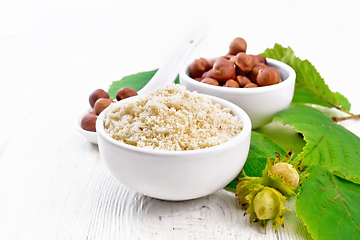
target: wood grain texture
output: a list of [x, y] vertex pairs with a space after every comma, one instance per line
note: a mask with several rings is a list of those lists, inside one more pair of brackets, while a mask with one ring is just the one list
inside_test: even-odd
[[[147, 8], [141, 9], [134, 3], [103, 1], [99, 6], [90, 2], [84, 4], [79, 1], [61, 2], [46, 2], [37, 0], [29, 2], [7, 2], [8, 6], [0, 6], [0, 19], [2, 23], [0, 27], [0, 240], [50, 240], [177, 239], [283, 239], [289, 240], [311, 239], [304, 225], [295, 215], [294, 199], [290, 199], [285, 205], [293, 210], [285, 213], [285, 229], [280, 228], [276, 235], [269, 225], [266, 233], [256, 224], [249, 224], [249, 218], [239, 207], [236, 197], [231, 193], [222, 190], [200, 199], [178, 202], [163, 201], [144, 196], [126, 188], [110, 174], [101, 158], [97, 146], [89, 143], [76, 129], [76, 123], [80, 114], [88, 108], [88, 96], [96, 88], [107, 88], [112, 82], [126, 75], [156, 69], [161, 63], [164, 47], [171, 48], [168, 36], [179, 36], [176, 28], [184, 24], [182, 12], [189, 10], [189, 4], [194, 7], [194, 15], [207, 14], [228, 20], [228, 10], [240, 4], [235, 1], [226, 1], [225, 5], [219, 6], [217, 1], [181, 1], [175, 6], [180, 11], [164, 11], [153, 8], [154, 1], [139, 1]], [[243, 31], [247, 26], [227, 34], [225, 26], [221, 25], [222, 35], [212, 34], [193, 56], [210, 51], [207, 55], [215, 56], [225, 48], [217, 47], [226, 45], [232, 37], [240, 34], [249, 41], [249, 52], [258, 53], [276, 42], [291, 46], [300, 57], [309, 59], [323, 75], [331, 88], [345, 95], [353, 103], [352, 112], [360, 113], [359, 95], [357, 91], [360, 87], [359, 82], [354, 80], [352, 72], [345, 69], [356, 69], [358, 63], [360, 34], [351, 30], [358, 28], [359, 14], [347, 14], [346, 8], [337, 4], [327, 12], [321, 11], [322, 36], [318, 36], [318, 25], [312, 24], [313, 18], [303, 25], [303, 18], [293, 11], [295, 17], [286, 21], [285, 25], [297, 26], [298, 30], [280, 31], [273, 35], [268, 32], [264, 40], [262, 32]], [[350, 120], [340, 123], [360, 137], [359, 121]], [[269, 10], [258, 8], [262, 3], [249, 1], [245, 4], [260, 11], [258, 16], [266, 16]], [[276, 2], [274, 18], [291, 7]], [[343, 43], [345, 38], [347, 43], [342, 50], [329, 53], [335, 43]], [[339, 25], [334, 29], [335, 16], [341, 18], [344, 29]], [[343, 59], [345, 54], [347, 61], [336, 62], [337, 68], [333, 67], [332, 59]], [[323, 9], [321, 4], [313, 3], [315, 8]], [[262, 19], [252, 19], [262, 26]], [[297, 5], [297, 9], [305, 11], [305, 7]], [[285, 22], [279, 18], [277, 24]]]

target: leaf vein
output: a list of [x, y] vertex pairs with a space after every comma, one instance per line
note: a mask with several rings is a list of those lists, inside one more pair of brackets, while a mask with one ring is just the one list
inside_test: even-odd
[[337, 186], [334, 182], [332, 176], [330, 179], [334, 186], [335, 186], [336, 190], [340, 196], [341, 200], [341, 201], [343, 204], [345, 208], [345, 213], [346, 211], [350, 219], [353, 223], [358, 231], [360, 231], [360, 229], [358, 225], [357, 227], [355, 220], [354, 220], [349, 212], [349, 211], [345, 203], [344, 199], [343, 199], [339, 190]]

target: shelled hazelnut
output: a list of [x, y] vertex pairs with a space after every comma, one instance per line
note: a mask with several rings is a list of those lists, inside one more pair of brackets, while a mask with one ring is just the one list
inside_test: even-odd
[[109, 99], [109, 94], [102, 89], [97, 89], [95, 90], [90, 94], [89, 98], [89, 102], [91, 107], [94, 107], [96, 101], [100, 98], [105, 98]]
[[[96, 131], [96, 121], [99, 114], [112, 103], [114, 102], [114, 100], [110, 98], [109, 94], [105, 91], [102, 89], [96, 89], [90, 94], [89, 99], [89, 103], [91, 107], [88, 113], [82, 118], [81, 123], [81, 128], [87, 131], [97, 132]], [[119, 89], [116, 95], [116, 97], [118, 101], [129, 97], [137, 95], [137, 93], [135, 89], [125, 87], [120, 89]]]
[[98, 115], [106, 108], [112, 103], [113, 103], [113, 100], [112, 99], [100, 98], [95, 102], [94, 106], [94, 110], [96, 115]]
[[235, 79], [236, 75], [236, 70], [235, 66], [233, 62], [229, 60], [224, 57], [217, 58], [213, 66], [213, 77], [220, 82], [224, 83], [225, 82], [229, 79]]
[[239, 88], [240, 86], [238, 82], [234, 80], [230, 79], [228, 80], [227, 80], [223, 86], [224, 87]]
[[219, 82], [215, 79], [211, 78], [205, 78], [200, 82], [204, 83], [216, 86], [220, 86]]
[[190, 76], [193, 78], [201, 77], [204, 73], [205, 72], [209, 70], [212, 66], [208, 61], [208, 60], [204, 58], [200, 58], [195, 60], [194, 61], [190, 66]]
[[239, 75], [236, 77], [236, 80], [239, 84], [240, 87], [245, 87], [246, 84], [251, 83], [250, 79], [248, 77]]
[[[229, 44], [229, 52], [223, 56], [215, 59], [208, 59], [200, 58], [195, 60], [190, 66], [190, 76], [197, 81], [200, 82], [216, 86], [239, 88], [245, 88], [262, 87], [276, 84], [282, 82], [280, 72], [275, 68], [269, 67], [265, 57], [261, 55], [246, 54], [247, 46], [246, 42], [243, 38], [237, 37]], [[267, 68], [272, 69], [264, 71]]]
[[87, 131], [90, 131], [95, 132], [96, 130], [96, 125], [97, 115], [93, 113], [89, 113], [83, 117], [81, 123], [81, 128], [82, 128]]
[[276, 84], [282, 81], [279, 73], [277, 69], [270, 67], [266, 67], [268, 68], [265, 68], [260, 71], [259, 72], [256, 79], [257, 84], [261, 87], [262, 86], [266, 86]]
[[136, 96], [137, 94], [136, 90], [132, 88], [124, 87], [120, 89], [119, 89], [116, 94], [116, 99], [119, 101], [125, 99], [129, 97]]
[[237, 37], [230, 43], [229, 48], [229, 53], [227, 54], [234, 55], [235, 55], [239, 53], [240, 52], [246, 52], [247, 48], [247, 43], [243, 38], [239, 37]]

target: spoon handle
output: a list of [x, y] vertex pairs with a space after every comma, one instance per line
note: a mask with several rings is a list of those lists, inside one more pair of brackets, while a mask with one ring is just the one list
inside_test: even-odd
[[185, 38], [185, 42], [183, 42], [177, 47], [175, 52], [165, 61], [164, 65], [160, 67], [156, 73], [146, 85], [142, 89], [138, 91], [138, 94], [143, 94], [149, 91], [156, 89], [157, 87], [164, 86], [171, 83], [175, 81], [180, 69], [197, 45], [202, 41], [205, 36], [203, 33], [198, 33], [190, 38]]

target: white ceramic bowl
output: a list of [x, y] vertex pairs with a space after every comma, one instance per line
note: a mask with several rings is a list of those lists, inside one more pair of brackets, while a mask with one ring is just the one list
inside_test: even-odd
[[[99, 116], [96, 124], [99, 150], [102, 157], [111, 173], [122, 183], [126, 186], [145, 195], [164, 200], [187, 200], [202, 197], [210, 194], [224, 187], [236, 177], [241, 170], [247, 158], [250, 144], [251, 128], [251, 122], [247, 114], [239, 107], [225, 100], [211, 96], [206, 96], [214, 102], [231, 109], [233, 114], [239, 117], [243, 122], [243, 131], [230, 140], [220, 145], [204, 149], [185, 151], [168, 151], [145, 149], [119, 142], [110, 137], [105, 131], [103, 124], [106, 109]], [[140, 96], [136, 96], [121, 101], [131, 101]]]
[[292, 100], [294, 92], [296, 73], [291, 67], [284, 63], [276, 60], [267, 58], [268, 66], [276, 68], [279, 72], [283, 81], [278, 84], [268, 86], [253, 88], [232, 88], [215, 86], [199, 82], [189, 77], [189, 67], [192, 61], [184, 65], [180, 71], [179, 76], [180, 84], [186, 87], [190, 91], [196, 91], [200, 93], [216, 96], [227, 100], [237, 105], [247, 112], [251, 120], [253, 128], [254, 129], [269, 123], [272, 116], [277, 113], [288, 108]]

